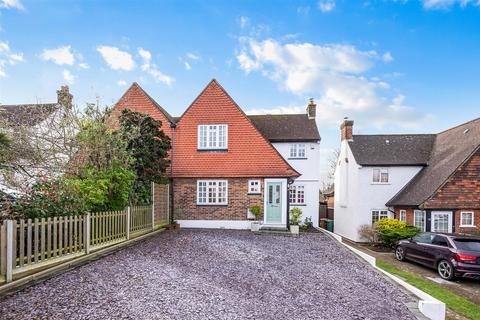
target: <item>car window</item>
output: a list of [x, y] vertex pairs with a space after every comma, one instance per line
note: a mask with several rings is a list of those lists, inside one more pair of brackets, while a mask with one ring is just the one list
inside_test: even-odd
[[433, 237], [432, 244], [440, 246], [448, 247], [448, 243], [447, 239], [443, 236], [441, 236], [437, 235]]
[[431, 244], [432, 242], [433, 235], [428, 233], [422, 233], [412, 238], [413, 240], [414, 241], [418, 243]]
[[457, 238], [453, 240], [457, 248], [461, 250], [476, 251], [480, 251], [480, 240], [472, 239], [465, 239]]

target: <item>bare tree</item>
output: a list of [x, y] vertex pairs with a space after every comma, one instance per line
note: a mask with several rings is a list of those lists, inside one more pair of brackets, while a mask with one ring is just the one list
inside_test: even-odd
[[340, 154], [340, 149], [336, 147], [330, 155], [327, 161], [327, 162], [328, 169], [327, 180], [323, 182], [322, 190], [325, 192], [326, 191], [332, 188], [334, 184], [334, 177], [336, 168]]

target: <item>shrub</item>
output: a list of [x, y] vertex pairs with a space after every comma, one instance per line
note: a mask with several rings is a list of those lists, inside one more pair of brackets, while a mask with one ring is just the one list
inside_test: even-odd
[[298, 225], [301, 220], [302, 212], [303, 211], [299, 208], [292, 208], [290, 211], [291, 217], [290, 221], [290, 225]]
[[259, 205], [254, 205], [249, 208], [249, 209], [251, 213], [255, 216], [255, 220], [258, 220], [261, 214], [262, 209], [261, 208]]
[[377, 243], [378, 241], [378, 236], [377, 231], [373, 225], [365, 224], [359, 227], [358, 231], [361, 238], [365, 239], [368, 243], [373, 244]]
[[313, 224], [312, 219], [311, 217], [307, 217], [307, 219], [306, 217], [303, 223], [300, 227], [301, 229], [305, 231], [310, 229], [313, 228]]
[[374, 227], [377, 233], [378, 239], [384, 246], [389, 247], [394, 247], [399, 240], [409, 238], [414, 236], [420, 231], [415, 227], [411, 226], [407, 226], [406, 223], [395, 219], [388, 218], [380, 220], [375, 223]]

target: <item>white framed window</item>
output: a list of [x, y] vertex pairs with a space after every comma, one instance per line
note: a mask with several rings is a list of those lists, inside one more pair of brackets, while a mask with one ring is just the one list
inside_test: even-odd
[[414, 226], [418, 228], [423, 232], [427, 229], [425, 229], [426, 225], [426, 212], [422, 210], [414, 210]]
[[290, 145], [290, 158], [306, 158], [306, 144], [299, 143], [295, 143]]
[[469, 212], [462, 211], [460, 217], [460, 227], [474, 227], [474, 213], [469, 211]]
[[224, 205], [228, 204], [228, 180], [197, 180], [197, 205]]
[[371, 211], [372, 219], [372, 224], [373, 224], [378, 221], [387, 218], [389, 218], [389, 211], [387, 210], [373, 210]]
[[206, 150], [215, 149], [228, 149], [228, 124], [211, 124], [209, 125], [198, 125], [198, 149], [208, 149]]
[[251, 194], [260, 194], [261, 192], [261, 184], [260, 180], [249, 180], [248, 183], [248, 193]]
[[405, 222], [406, 222], [406, 210], [400, 210], [399, 215], [399, 220]]
[[385, 184], [389, 183], [389, 173], [388, 169], [384, 168], [373, 168], [373, 170], [372, 183], [377, 184]]
[[290, 204], [305, 204], [305, 186], [303, 185], [292, 185], [291, 187], [290, 185], [289, 200]]

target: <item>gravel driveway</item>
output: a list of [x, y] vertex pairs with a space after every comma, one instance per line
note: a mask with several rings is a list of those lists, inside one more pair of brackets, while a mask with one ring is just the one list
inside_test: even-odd
[[416, 319], [404, 304], [411, 302], [410, 298], [324, 234], [303, 234], [298, 238], [269, 235], [254, 235], [247, 231], [207, 230], [182, 230], [178, 232], [164, 232], [143, 242], [44, 282], [0, 301], [0, 319], [7, 319], [252, 319]]

